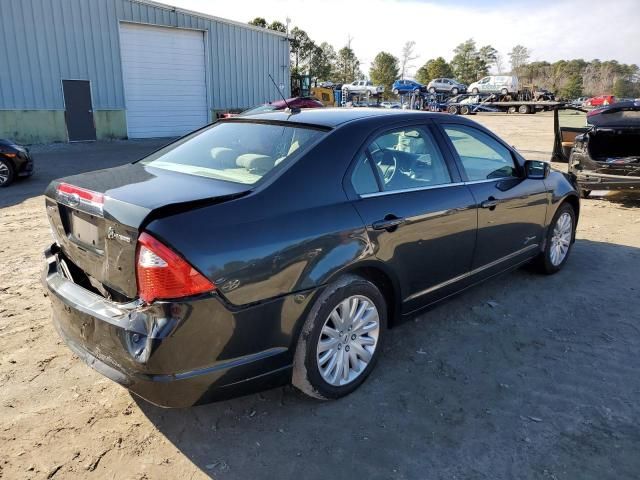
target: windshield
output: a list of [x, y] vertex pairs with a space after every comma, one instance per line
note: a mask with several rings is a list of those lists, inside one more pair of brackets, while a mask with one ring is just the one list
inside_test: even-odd
[[173, 171], [245, 184], [254, 184], [271, 171], [282, 167], [293, 157], [301, 153], [323, 134], [313, 129], [273, 124], [238, 122], [219, 122], [207, 128], [175, 142], [143, 159], [141, 163], [148, 166]]

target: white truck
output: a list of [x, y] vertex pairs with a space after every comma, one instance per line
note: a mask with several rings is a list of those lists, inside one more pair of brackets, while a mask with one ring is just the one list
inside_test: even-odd
[[367, 96], [372, 96], [377, 95], [384, 92], [384, 86], [374, 86], [371, 81], [362, 80], [358, 80], [353, 82], [349, 84], [344, 84], [342, 88], [343, 92], [347, 94], [351, 94]]

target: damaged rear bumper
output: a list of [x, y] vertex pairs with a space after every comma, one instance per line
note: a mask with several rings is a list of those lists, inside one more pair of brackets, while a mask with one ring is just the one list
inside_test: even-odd
[[640, 190], [640, 177], [634, 176], [628, 176], [605, 174], [586, 171], [577, 171], [575, 173], [579, 184], [583, 189], [594, 190]]
[[178, 302], [155, 302], [149, 306], [137, 301], [124, 304], [113, 302], [88, 290], [68, 279], [60, 272], [56, 246], [45, 250], [45, 265], [42, 280], [51, 300], [54, 325], [65, 342], [83, 361], [100, 373], [154, 404], [164, 407], [185, 407], [233, 397], [284, 384], [290, 380], [292, 357], [290, 351], [291, 337], [282, 333], [280, 318], [272, 314], [282, 310], [283, 298], [245, 309], [231, 310], [218, 295], [207, 295]]

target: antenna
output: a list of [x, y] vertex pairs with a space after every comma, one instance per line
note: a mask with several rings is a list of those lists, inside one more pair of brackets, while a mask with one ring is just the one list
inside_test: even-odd
[[291, 107], [282, 93], [280, 89], [271, 75], [272, 74], [268, 74], [269, 77], [272, 82], [276, 88], [278, 92], [282, 98], [284, 102], [287, 107], [287, 110], [291, 113], [299, 113], [300, 109], [292, 109]]

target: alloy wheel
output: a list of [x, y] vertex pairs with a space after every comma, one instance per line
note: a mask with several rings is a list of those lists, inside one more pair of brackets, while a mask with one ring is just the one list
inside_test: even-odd
[[333, 309], [325, 321], [318, 341], [316, 358], [319, 371], [323, 379], [329, 384], [335, 386], [343, 386], [352, 382], [362, 374], [371, 361], [378, 343], [380, 328], [380, 320], [378, 311], [373, 301], [363, 295], [355, 295], [347, 298]]
[[571, 215], [567, 212], [563, 212], [558, 219], [554, 227], [552, 234], [550, 248], [550, 261], [556, 267], [560, 265], [566, 257], [569, 250], [572, 237], [573, 228]]
[[0, 161], [0, 185], [4, 185], [9, 179], [10, 177], [10, 173], [9, 168], [4, 162]]

